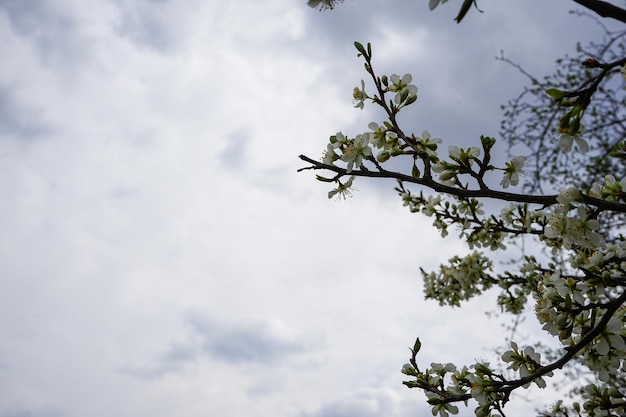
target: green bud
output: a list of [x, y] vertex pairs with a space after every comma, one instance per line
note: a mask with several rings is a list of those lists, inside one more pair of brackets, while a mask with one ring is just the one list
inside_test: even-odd
[[362, 54], [365, 54], [365, 49], [361, 43], [355, 41], [354, 44], [355, 48]]
[[412, 348], [413, 355], [416, 355], [419, 351], [421, 348], [421, 342], [418, 336], [414, 344], [413, 350]]
[[482, 136], [481, 134], [481, 142], [484, 149], [487, 150], [493, 147], [493, 146], [496, 142], [496, 139], [490, 137]]
[[420, 176], [421, 175], [419, 170], [415, 164], [413, 164], [412, 171], [412, 176], [415, 178], [419, 178]]
[[564, 129], [570, 128], [569, 127], [571, 116], [571, 112], [567, 112], [560, 118], [559, 123], [559, 128]]
[[376, 157], [376, 158], [378, 162], [383, 163], [387, 161], [391, 156], [389, 152], [387, 151], [381, 151]]
[[406, 101], [405, 105], [409, 105], [413, 103], [417, 100], [417, 96], [416, 95], [414, 96], [410, 96]]

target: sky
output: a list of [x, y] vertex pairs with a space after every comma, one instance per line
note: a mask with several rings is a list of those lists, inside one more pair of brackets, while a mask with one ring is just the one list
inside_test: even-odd
[[[430, 12], [427, 0], [347, 0], [331, 12], [311, 9], [304, 0], [187, 0], [0, 0], [0, 229], [0, 417], [167, 417], [225, 416], [294, 417], [421, 417], [431, 415], [423, 393], [405, 388], [400, 370], [417, 335], [422, 339], [424, 367], [433, 362], [473, 363], [477, 358], [492, 358], [504, 335], [500, 320], [485, 317], [492, 294], [453, 310], [423, 299], [419, 268], [430, 270], [451, 257], [469, 250], [453, 236], [442, 240], [427, 218], [409, 214], [393, 191], [393, 182], [357, 181], [353, 198], [344, 201], [328, 200], [329, 184], [317, 182], [297, 155], [320, 158], [329, 136], [340, 130], [350, 136], [365, 131], [369, 122], [383, 120], [372, 106], [354, 110], [351, 93], [365, 75], [352, 42], [373, 43], [375, 68], [381, 74], [412, 73], [420, 99], [399, 118], [408, 132], [428, 131], [448, 144], [474, 144], [481, 134], [497, 136], [501, 105], [520, 91], [526, 79], [514, 69], [494, 59], [501, 52], [536, 75], [550, 72], [556, 57], [573, 49], [577, 40], [598, 35], [593, 22], [567, 14], [575, 5], [569, 0], [480, 1], [481, 13], [471, 12], [461, 26], [453, 22], [459, 2], [451, 1]], [[521, 413], [534, 410], [535, 391], [510, 406]]]

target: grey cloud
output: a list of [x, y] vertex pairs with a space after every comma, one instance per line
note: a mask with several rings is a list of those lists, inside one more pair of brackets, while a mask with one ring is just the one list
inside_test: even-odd
[[138, 378], [155, 378], [172, 372], [176, 372], [188, 364], [206, 358], [233, 364], [274, 364], [294, 355], [305, 352], [312, 345], [300, 341], [277, 327], [276, 323], [269, 319], [242, 321], [220, 321], [212, 317], [195, 314], [190, 314], [184, 319], [191, 329], [186, 341], [173, 343], [156, 361], [154, 366], [147, 367], [127, 366], [122, 368], [121, 372]]
[[119, 371], [123, 374], [138, 378], [147, 379], [158, 378], [170, 373], [174, 373], [178, 371], [187, 364], [194, 362], [198, 359], [200, 352], [198, 348], [191, 343], [186, 345], [181, 345], [175, 344], [171, 345], [169, 349], [157, 359], [155, 364], [151, 366], [140, 366], [130, 365], [121, 367]]
[[158, 51], [163, 52], [170, 50], [178, 44], [177, 38], [180, 33], [180, 29], [183, 25], [179, 22], [174, 22], [174, 18], [167, 6], [170, 4], [170, 0], [138, 0], [140, 1], [130, 3], [117, 1], [120, 11], [120, 19], [116, 27], [118, 33], [123, 36], [140, 45], [148, 47]]
[[12, 136], [21, 139], [34, 139], [49, 132], [50, 128], [41, 120], [36, 109], [21, 105], [15, 95], [13, 89], [0, 84], [0, 136]]
[[56, 14], [51, 2], [43, 0], [33, 0], [26, 2], [22, 0], [0, 0], [0, 9], [4, 11], [16, 33], [23, 35], [30, 35], [43, 37], [62, 30], [66, 26], [71, 23], [68, 19], [57, 13]]
[[6, 14], [14, 32], [18, 35], [32, 40], [40, 56], [45, 63], [55, 66], [64, 67], [76, 66], [89, 52], [89, 40], [80, 34], [79, 21], [66, 10], [59, 8], [59, 4], [44, 0], [0, 0], [0, 12]]
[[233, 363], [243, 362], [272, 363], [294, 353], [302, 352], [305, 348], [302, 344], [279, 332], [266, 320], [259, 320], [244, 322], [236, 322], [230, 323], [220, 322], [210, 318], [191, 316], [187, 320], [201, 340], [201, 348], [204, 353], [213, 358]]
[[23, 408], [8, 408], [0, 411], [0, 417], [61, 417], [65, 414], [55, 409], [39, 409], [35, 410]]
[[[394, 392], [386, 389], [369, 389], [348, 394], [341, 398], [329, 402], [321, 406], [315, 411], [302, 413], [300, 417], [352, 417], [356, 416], [361, 417], [420, 417], [419, 410], [415, 410]], [[429, 415], [424, 412], [424, 416]]]
[[243, 162], [245, 162], [244, 155], [245, 157], [245, 148], [250, 140], [250, 134], [246, 129], [241, 128], [228, 135], [225, 149], [220, 153], [220, 158], [227, 168], [234, 170], [240, 168]]

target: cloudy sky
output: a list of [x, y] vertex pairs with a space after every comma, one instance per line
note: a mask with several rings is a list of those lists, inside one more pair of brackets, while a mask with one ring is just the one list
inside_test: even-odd
[[[315, 181], [312, 172], [297, 173], [299, 153], [320, 158], [328, 137], [339, 130], [352, 135], [366, 130], [369, 121], [383, 121], [374, 109], [354, 110], [350, 93], [365, 75], [352, 43], [372, 41], [378, 73], [412, 73], [421, 97], [402, 120], [409, 131], [427, 131], [451, 144], [471, 143], [481, 134], [498, 135], [500, 105], [519, 91], [525, 80], [517, 71], [493, 59], [500, 51], [538, 75], [551, 71], [555, 57], [572, 49], [581, 34], [597, 34], [592, 23], [566, 13], [575, 4], [567, 0], [481, 0], [482, 14], [472, 12], [460, 26], [453, 22], [458, 0], [429, 13], [426, 0], [347, 0], [332, 12], [313, 11], [304, 0], [0, 0], [0, 231], [0, 417], [159, 417], [224, 416], [297, 417], [402, 417], [431, 415], [422, 393], [403, 388], [400, 371], [416, 335], [424, 340], [423, 361], [471, 363], [478, 358], [491, 358], [503, 335], [499, 321], [485, 319], [485, 299], [470, 303], [462, 310], [449, 310], [423, 300], [418, 267], [432, 268], [451, 256], [468, 251], [452, 237], [442, 240], [426, 220], [407, 212], [391, 190], [393, 183], [358, 182], [354, 198], [341, 202], [326, 199], [330, 186]], [[532, 411], [533, 402], [520, 399], [515, 407]]]

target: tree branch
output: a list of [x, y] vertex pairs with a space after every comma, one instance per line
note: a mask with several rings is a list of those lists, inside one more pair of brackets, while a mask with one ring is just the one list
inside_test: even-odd
[[534, 373], [525, 377], [512, 381], [507, 381], [502, 384], [506, 390], [511, 391], [553, 371], [561, 368], [571, 360], [580, 351], [594, 340], [597, 336], [601, 334], [614, 314], [626, 301], [626, 290], [620, 296], [608, 303], [608, 307], [599, 323], [590, 331], [575, 345], [565, 348], [566, 354], [556, 361], [549, 365], [542, 367]]
[[599, 0], [572, 0], [576, 3], [588, 9], [593, 11], [599, 15], [603, 17], [613, 18], [614, 19], [626, 23], [626, 10], [605, 1]]
[[[487, 189], [472, 190], [453, 187], [442, 184], [426, 177], [418, 178], [397, 172], [384, 170], [372, 171], [364, 169], [354, 170], [350, 172], [343, 168], [317, 161], [304, 155], [299, 155], [300, 159], [311, 164], [311, 166], [299, 169], [298, 172], [309, 169], [320, 170], [318, 169], [327, 170], [337, 173], [339, 177], [345, 175], [352, 175], [358, 177], [371, 177], [396, 179], [403, 182], [418, 184], [439, 192], [464, 198], [489, 198], [513, 202], [536, 204], [546, 207], [557, 203], [557, 195], [531, 195], [511, 193]], [[601, 210], [609, 210], [617, 212], [626, 213], [626, 204], [608, 201], [594, 198], [582, 195], [583, 201], [588, 204], [596, 207]]]

